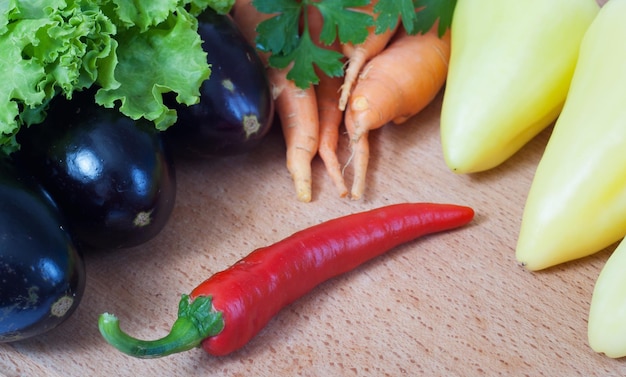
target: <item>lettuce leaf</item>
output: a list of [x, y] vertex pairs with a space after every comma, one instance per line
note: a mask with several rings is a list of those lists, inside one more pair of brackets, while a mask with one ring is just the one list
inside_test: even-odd
[[111, 35], [115, 33], [116, 27], [94, 6], [82, 8], [81, 4], [69, 1], [57, 0], [22, 1], [13, 0], [4, 3], [6, 7], [0, 22], [0, 52], [0, 121], [0, 146], [5, 151], [14, 149], [16, 145], [14, 136], [22, 122], [38, 122], [43, 118], [41, 106], [60, 92], [69, 97], [74, 90], [80, 90], [91, 85], [97, 75], [96, 66], [98, 58], [111, 54], [113, 45]]
[[162, 0], [140, 1], [112, 0], [0, 0], [0, 117], [0, 149], [9, 154], [18, 148], [14, 137], [21, 126], [39, 123], [44, 119], [47, 105], [52, 98], [61, 95], [71, 98], [73, 92], [97, 86], [96, 102], [106, 107], [116, 107], [124, 114], [134, 119], [145, 118], [152, 121], [158, 129], [165, 129], [176, 122], [176, 112], [163, 104], [162, 93], [174, 92], [177, 101], [189, 105], [198, 102], [200, 84], [210, 76], [210, 71], [197, 29], [196, 15], [209, 6], [222, 14], [228, 12], [235, 0]]
[[111, 0], [115, 7], [119, 25], [129, 27], [138, 27], [140, 32], [144, 32], [166, 20], [170, 15], [179, 5], [179, 0], [161, 0], [139, 1], [117, 0]]
[[107, 107], [114, 107], [116, 101], [121, 102], [120, 111], [134, 119], [143, 117], [154, 122], [157, 128], [164, 130], [176, 121], [176, 112], [163, 104], [162, 93], [169, 92], [177, 92], [177, 102], [191, 105], [198, 102], [200, 94], [199, 89], [203, 81], [209, 77], [210, 71], [207, 61], [207, 57], [201, 46], [202, 42], [197, 32], [197, 20], [182, 8], [178, 8], [175, 13], [171, 13], [159, 26], [151, 28], [144, 32], [136, 33], [134, 27], [117, 35], [118, 47], [118, 62], [115, 72], [115, 79], [121, 83], [119, 86], [100, 81], [101, 88], [96, 95], [96, 102]]
[[220, 14], [224, 14], [228, 13], [234, 4], [235, 0], [187, 0], [185, 4], [190, 4], [190, 13], [197, 16], [204, 8], [211, 7], [215, 11]]
[[18, 129], [16, 119], [20, 111], [20, 106], [36, 106], [42, 103], [46, 95], [37, 87], [45, 78], [46, 74], [43, 66], [30, 59], [25, 59], [21, 52], [26, 46], [36, 43], [36, 34], [31, 32], [47, 26], [47, 20], [29, 20], [8, 27], [6, 33], [0, 36], [0, 77], [0, 130], [2, 134], [0, 140], [1, 144], [14, 144], [13, 135]]

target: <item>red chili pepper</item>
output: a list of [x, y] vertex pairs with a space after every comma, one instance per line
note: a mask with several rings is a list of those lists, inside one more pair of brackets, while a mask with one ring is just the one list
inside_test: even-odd
[[226, 355], [242, 347], [250, 340], [284, 307], [305, 294], [324, 281], [353, 269], [365, 262], [399, 245], [424, 235], [460, 227], [473, 220], [474, 210], [468, 207], [448, 204], [424, 203], [406, 203], [388, 206], [327, 221], [296, 233], [271, 246], [257, 249], [227, 269], [214, 275], [197, 286], [188, 297], [184, 294], [179, 304], [178, 318], [167, 337], [152, 341], [138, 340], [121, 331], [117, 317], [107, 313], [101, 315], [99, 321], [100, 332], [106, 340], [121, 351], [132, 356], [144, 358], [160, 357], [190, 349], [201, 345], [207, 353], [214, 355]]

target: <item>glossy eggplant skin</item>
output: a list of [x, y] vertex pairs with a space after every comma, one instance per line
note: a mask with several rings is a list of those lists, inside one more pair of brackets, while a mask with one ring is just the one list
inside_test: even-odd
[[92, 91], [74, 93], [72, 100], [57, 98], [51, 103], [45, 122], [21, 130], [16, 137], [21, 147], [15, 158], [32, 172], [48, 191], [66, 215], [72, 233], [85, 249], [116, 249], [136, 246], [146, 242], [158, 234], [166, 224], [173, 210], [176, 192], [175, 170], [172, 158], [165, 148], [161, 132], [157, 131], [152, 123], [144, 120], [135, 121], [122, 115], [118, 110], [105, 108], [95, 104]]
[[81, 300], [85, 286], [85, 267], [82, 255], [67, 230], [62, 213], [45, 190], [30, 176], [24, 174], [3, 156], [0, 162], [0, 342], [11, 342], [38, 336], [58, 326], [71, 316]]
[[265, 67], [255, 50], [245, 39], [243, 35], [228, 15], [220, 15], [208, 8], [198, 16], [198, 32], [203, 41], [203, 48], [207, 53], [207, 59], [211, 67], [211, 77], [205, 80], [200, 89], [200, 103], [190, 106], [172, 105], [178, 112], [178, 122], [166, 130], [166, 139], [173, 147], [175, 153], [183, 156], [204, 158], [208, 157], [240, 154], [248, 152], [261, 142], [272, 126], [274, 115], [274, 103]]

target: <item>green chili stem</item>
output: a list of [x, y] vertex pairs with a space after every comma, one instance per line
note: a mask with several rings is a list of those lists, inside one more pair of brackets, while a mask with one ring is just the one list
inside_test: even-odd
[[134, 338], [121, 330], [118, 318], [108, 313], [101, 314], [98, 323], [100, 332], [106, 341], [123, 353], [139, 358], [155, 358], [189, 350], [199, 346], [204, 339], [218, 334], [224, 328], [223, 314], [212, 309], [212, 297], [198, 297], [190, 303], [188, 295], [183, 295], [179, 304], [178, 318], [174, 323], [169, 333], [165, 337], [155, 340], [143, 340]]

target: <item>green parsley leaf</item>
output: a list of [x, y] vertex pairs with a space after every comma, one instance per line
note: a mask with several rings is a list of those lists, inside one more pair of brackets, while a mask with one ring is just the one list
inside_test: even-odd
[[376, 22], [377, 27], [376, 32], [381, 33], [388, 29], [393, 29], [397, 24], [399, 15], [406, 32], [410, 34], [425, 33], [432, 28], [435, 22], [439, 22], [438, 29], [438, 33], [441, 37], [451, 24], [453, 12], [456, 4], [456, 0], [380, 0], [375, 6], [374, 11], [378, 16]]
[[[319, 81], [314, 68], [316, 66], [329, 76], [343, 76], [341, 54], [326, 48], [335, 42], [359, 44], [367, 38], [369, 26], [376, 25], [375, 32], [381, 33], [389, 29], [395, 29], [400, 21], [409, 34], [426, 33], [437, 21], [439, 35], [443, 35], [450, 25], [457, 0], [379, 0], [374, 9], [375, 17], [354, 9], [370, 4], [371, 0], [253, 0], [252, 4], [261, 12], [272, 16], [257, 25], [256, 45], [260, 50], [270, 54], [269, 65], [279, 68], [285, 68], [292, 64], [288, 77], [296, 82], [299, 87], [304, 88]], [[307, 22], [302, 22], [309, 6], [316, 6], [322, 15], [323, 23], [320, 38], [321, 45], [316, 45], [311, 39]]]
[[303, 10], [303, 6], [300, 2], [292, 0], [280, 0], [276, 1], [268, 0], [254, 0], [253, 5], [261, 12], [276, 15], [262, 22], [257, 25], [257, 33], [256, 46], [262, 51], [274, 54], [289, 54], [296, 48], [299, 42], [299, 23]]
[[271, 55], [269, 59], [269, 64], [277, 68], [286, 68], [293, 61], [293, 65], [287, 75], [288, 79], [293, 80], [298, 87], [305, 88], [312, 84], [314, 85], [319, 82], [319, 78], [315, 72], [314, 65], [316, 65], [329, 76], [333, 77], [343, 75], [343, 62], [341, 61], [343, 55], [333, 50], [325, 49], [316, 45], [311, 38], [309, 33], [306, 30], [300, 39], [300, 43], [293, 51], [285, 55]]
[[367, 27], [373, 25], [373, 17], [368, 14], [349, 9], [349, 7], [359, 7], [367, 5], [370, 1], [368, 0], [347, 0], [343, 1], [323, 1], [311, 3], [319, 9], [323, 17], [324, 21], [320, 39], [325, 45], [330, 45], [336, 40], [338, 32], [340, 42], [357, 44], [361, 43], [367, 38], [368, 32]]
[[441, 37], [451, 25], [453, 13], [456, 5], [456, 0], [415, 0], [417, 10], [416, 17], [416, 27], [418, 32], [424, 33], [431, 29], [438, 20], [438, 33]]
[[[269, 64], [278, 68], [284, 68], [293, 63], [288, 75], [299, 87], [304, 88], [319, 82], [319, 78], [315, 72], [315, 65], [329, 76], [343, 76], [343, 69], [342, 54], [325, 47], [333, 44], [337, 39], [343, 43], [351, 42], [356, 44], [364, 41], [368, 33], [367, 27], [373, 25], [373, 17], [351, 8], [364, 6], [368, 4], [370, 0], [301, 0], [253, 0], [252, 4], [261, 12], [273, 15], [256, 26], [257, 33], [256, 44], [258, 49], [264, 52], [270, 53]], [[307, 22], [300, 21], [307, 16], [307, 6], [316, 6], [322, 14], [324, 21], [320, 37], [321, 45], [316, 45], [311, 38]]]
[[397, 26], [399, 15], [408, 33], [410, 34], [414, 31], [412, 29], [416, 18], [413, 0], [381, 0], [374, 6], [374, 11], [377, 16], [375, 33], [381, 33], [387, 30], [393, 29]]

